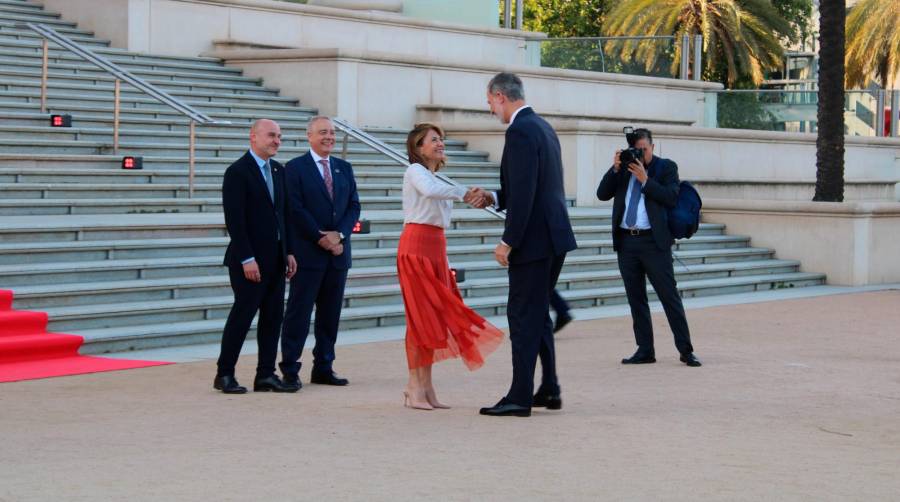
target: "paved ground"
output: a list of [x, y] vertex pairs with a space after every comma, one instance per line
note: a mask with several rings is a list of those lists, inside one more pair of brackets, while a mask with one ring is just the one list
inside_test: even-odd
[[[530, 419], [479, 417], [477, 407], [493, 403], [507, 387], [510, 370], [508, 342], [478, 372], [468, 373], [456, 360], [439, 365], [435, 371], [440, 397], [456, 407], [447, 411], [413, 411], [400, 406], [405, 373], [402, 343], [396, 341], [339, 347], [339, 371], [353, 380], [350, 387], [337, 389], [308, 385], [297, 395], [253, 394], [231, 398], [211, 391], [214, 362], [207, 361], [156, 368], [0, 385], [0, 500], [298, 500], [321, 496], [337, 500], [515, 500], [897, 500], [900, 492], [900, 290], [688, 310], [696, 348], [705, 365], [696, 369], [679, 365], [663, 317], [656, 315], [658, 364], [624, 368], [617, 361], [632, 350], [629, 317], [576, 322], [557, 339], [565, 408], [560, 412], [537, 411]], [[250, 384], [254, 356], [242, 358], [238, 378]]]

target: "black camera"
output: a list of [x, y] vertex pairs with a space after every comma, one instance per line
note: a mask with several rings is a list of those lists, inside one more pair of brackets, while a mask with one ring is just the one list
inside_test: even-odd
[[626, 167], [632, 163], [637, 162], [643, 162], [643, 148], [637, 148], [634, 146], [638, 138], [632, 127], [628, 126], [623, 128], [623, 133], [624, 133], [629, 147], [621, 151], [620, 156], [621, 165]]

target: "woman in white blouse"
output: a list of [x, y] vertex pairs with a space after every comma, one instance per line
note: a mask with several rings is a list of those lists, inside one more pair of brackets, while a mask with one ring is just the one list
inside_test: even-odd
[[407, 326], [406, 348], [410, 379], [404, 394], [404, 406], [428, 410], [447, 407], [438, 401], [432, 382], [432, 366], [435, 362], [459, 356], [471, 371], [483, 365], [485, 356], [497, 348], [502, 341], [503, 333], [465, 305], [458, 290], [448, 262], [444, 229], [448, 228], [454, 201], [473, 201], [476, 196], [464, 187], [450, 185], [438, 179], [435, 174], [445, 163], [443, 132], [439, 126], [427, 124], [417, 124], [407, 137], [407, 149], [410, 165], [405, 172], [403, 184], [404, 227], [400, 238], [397, 261], [398, 274], [405, 306]]

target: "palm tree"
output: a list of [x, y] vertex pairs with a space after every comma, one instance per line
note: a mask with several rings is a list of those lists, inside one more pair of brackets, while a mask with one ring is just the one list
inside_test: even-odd
[[819, 72], [818, 79], [819, 95], [817, 121], [818, 121], [816, 190], [813, 201], [843, 202], [844, 179], [844, 85], [846, 0], [820, 0], [819, 4], [820, 16], [819, 21], [820, 29]]
[[[765, 70], [779, 67], [784, 56], [780, 39], [787, 39], [794, 33], [791, 25], [779, 15], [770, 0], [623, 0], [609, 13], [606, 24], [609, 34], [614, 36], [661, 35], [675, 35], [678, 41], [685, 35], [703, 35], [704, 52], [709, 55], [704, 63], [707, 71], [713, 71], [717, 62], [724, 62], [726, 80], [730, 86], [741, 77], [749, 77], [756, 84], [762, 82]], [[628, 42], [617, 47], [618, 56], [627, 62], [630, 58], [643, 62], [646, 70], [650, 71], [659, 64], [663, 54], [653, 42]], [[677, 44], [670, 65], [673, 73], [677, 70], [680, 59], [681, 44]]]
[[876, 76], [883, 89], [893, 87], [893, 80], [900, 70], [900, 3], [896, 0], [861, 0], [850, 9], [846, 21], [846, 83], [848, 88], [862, 88], [867, 86], [870, 77]]

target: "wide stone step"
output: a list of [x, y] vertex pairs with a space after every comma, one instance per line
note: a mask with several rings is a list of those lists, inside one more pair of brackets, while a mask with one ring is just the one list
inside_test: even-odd
[[0, 18], [6, 18], [10, 14], [21, 14], [32, 15], [39, 19], [58, 19], [62, 16], [56, 13], [45, 11], [41, 6], [20, 2], [5, 2], [0, 4]]
[[[189, 75], [195, 78], [215, 79], [219, 77], [242, 77], [241, 69], [232, 67], [225, 67], [218, 63], [198, 61], [187, 62], [168, 60], [164, 55], [160, 61], [136, 60], [134, 56], [128, 55], [118, 57], [102, 54], [105, 58], [122, 69], [140, 77], [143, 73], [154, 72], [158, 75], [171, 74], [179, 74], [183, 77]], [[9, 48], [0, 46], [0, 60], [5, 65], [18, 68], [34, 67], [34, 63], [42, 64], [41, 45], [35, 44], [33, 48]], [[57, 71], [73, 71], [77, 72], [95, 70], [100, 68], [71, 53], [51, 50], [51, 54], [48, 58], [48, 70]], [[93, 52], [108, 52], [116, 49], [100, 48], [94, 47]]]
[[[183, 69], [176, 72], [163, 69], [158, 70], [147, 68], [129, 68], [128, 71], [134, 75], [143, 79], [154, 78], [179, 82], [218, 83], [233, 83], [241, 85], [252, 84], [261, 84], [262, 78], [247, 77], [239, 73], [227, 73], [221, 74]], [[48, 65], [48, 74], [57, 74], [80, 75], [98, 78], [109, 78], [109, 72], [92, 65], [87, 65], [81, 61], [73, 61], [69, 63], [56, 62], [52, 66]], [[41, 58], [10, 58], [3, 56], [3, 52], [0, 48], [0, 67], [22, 70], [28, 69], [41, 71], [42, 63]]]
[[[112, 137], [105, 141], [52, 139], [31, 139], [27, 142], [9, 138], [0, 138], [0, 150], [9, 153], [36, 153], [49, 155], [55, 152], [65, 154], [112, 154]], [[187, 155], [188, 147], [187, 139], [171, 138], [171, 142], [120, 141], [119, 150], [121, 155], [139, 155], [170, 156]], [[247, 144], [217, 144], [198, 142], [195, 146], [195, 154], [233, 160], [239, 158], [248, 148]], [[279, 149], [279, 158], [292, 158], [309, 152], [307, 142], [299, 140], [287, 142], [302, 146], [284, 145]], [[349, 160], [384, 160], [384, 155], [367, 147], [354, 147], [349, 150]], [[450, 161], [465, 160], [487, 160], [487, 153], [467, 150], [447, 150], [447, 156]]]
[[[0, 47], [7, 47], [6, 42], [9, 41], [32, 41], [37, 40], [40, 44], [41, 36], [35, 32], [27, 29], [19, 29], [14, 27], [14, 25], [0, 25]], [[90, 35], [82, 34], [77, 32], [73, 33], [63, 33], [63, 34], [80, 45], [88, 47], [90, 49], [109, 47], [110, 41], [106, 39], [102, 39], [96, 38]], [[8, 47], [20, 46], [17, 44]]]
[[[232, 293], [227, 273], [214, 276], [182, 277], [151, 279], [124, 280], [104, 282], [23, 286], [16, 289], [16, 309], [26, 310], [126, 302], [149, 301], [224, 296]], [[396, 304], [402, 300], [395, 267], [385, 267], [378, 269], [362, 269], [350, 275], [345, 293], [343, 308]], [[789, 260], [761, 260], [676, 267], [676, 280], [680, 282], [707, 279], [767, 274], [779, 274], [796, 272], [800, 262]], [[557, 289], [561, 291], [577, 292], [577, 290], [604, 288], [623, 285], [617, 269], [606, 269], [587, 272], [569, 272], [564, 269], [558, 280]], [[466, 281], [458, 284], [461, 295], [466, 299], [504, 295], [509, 291], [507, 275], [478, 275], [476, 267], [467, 268]]]
[[[215, 119], [236, 124], [245, 124], [249, 127], [252, 122], [262, 116], [276, 121], [280, 124], [290, 124], [305, 127], [308, 121], [317, 111], [313, 108], [298, 106], [285, 113], [269, 112], [263, 114], [252, 111], [242, 110], [227, 113], [219, 112], [215, 114]], [[138, 121], [147, 119], [158, 120], [174, 125], [187, 123], [184, 115], [170, 108], [148, 108], [140, 108], [122, 109], [120, 116], [121, 120]], [[67, 104], [63, 107], [58, 107], [53, 103], [48, 103], [48, 112], [52, 114], [78, 114], [82, 116], [98, 117], [111, 122], [113, 118], [113, 108], [111, 100], [105, 103], [96, 103], [88, 105], [74, 104]], [[7, 114], [32, 113], [39, 110], [39, 100], [29, 102], [0, 102], [0, 113]], [[200, 129], [218, 126], [199, 126]]]
[[[46, 263], [79, 262], [120, 259], [136, 259], [143, 260], [159, 258], [190, 257], [208, 257], [215, 263], [224, 253], [228, 241], [228, 237], [207, 237], [195, 238], [186, 237], [180, 238], [92, 240], [47, 242], [0, 242], [0, 265], [20, 265]], [[457, 229], [447, 231], [445, 235], [449, 246], [479, 245], [496, 243], [502, 235], [502, 227], [491, 228]], [[353, 249], [357, 251], [364, 249], [397, 249], [401, 231], [353, 235]], [[573, 226], [577, 240], [610, 240], [610, 225], [595, 226]], [[703, 223], [696, 235], [723, 235], [724, 225]], [[488, 261], [487, 266], [498, 273], [506, 273]]]
[[[100, 48], [95, 47], [90, 50], [103, 57], [109, 61], [129, 71], [131, 68], [164, 69], [174, 72], [182, 70], [227, 74], [237, 74], [242, 72], [239, 68], [225, 66], [221, 60], [214, 58], [140, 54], [113, 47]], [[23, 60], [42, 58], [42, 42], [38, 39], [31, 40], [7, 41], [0, 45], [0, 55], [10, 59]], [[49, 46], [48, 63], [51, 67], [58, 63], [65, 63], [83, 66], [94, 66], [79, 56], [51, 42]]]
[[[190, 237], [216, 237], [226, 235], [222, 215], [215, 213], [195, 214], [140, 214], [111, 216], [107, 215], [72, 215], [64, 217], [32, 216], [4, 216], [0, 225], [0, 243], [79, 241]], [[454, 218], [451, 222], [451, 229], [471, 229], [502, 228], [502, 221], [483, 210], [471, 209], [454, 210]], [[403, 225], [402, 210], [364, 210], [362, 217], [370, 221], [372, 232], [399, 232]], [[596, 226], [609, 224], [609, 210], [573, 207], [568, 210], [574, 226]]]
[[[15, 192], [41, 190], [46, 186], [80, 187], [87, 189], [104, 185], [111, 186], [113, 191], [117, 186], [139, 185], [143, 186], [166, 185], [179, 185], [183, 190], [178, 194], [183, 194], [188, 186], [188, 170], [187, 166], [180, 170], [124, 170], [120, 168], [121, 158], [117, 158], [115, 169], [105, 170], [71, 168], [60, 162], [57, 169], [0, 167], [0, 187], [9, 187], [4, 193], [8, 196]], [[379, 172], [377, 167], [355, 167], [354, 172], [360, 194], [367, 190], [367, 195], [384, 194], [386, 190], [390, 190], [392, 195], [399, 195], [402, 191], [403, 172]], [[492, 189], [498, 186], [498, 176], [489, 166], [485, 172], [473, 172], [471, 168], [448, 169], [443, 172], [451, 179], [466, 186], [475, 186]], [[221, 187], [223, 174], [218, 171], [197, 169], [195, 171], [195, 186], [207, 185]], [[225, 170], [220, 160], [215, 166]]]
[[[60, 284], [145, 278], [182, 277], [193, 275], [216, 275], [222, 272], [222, 257], [218, 256], [104, 260], [92, 262], [71, 262], [0, 265], [0, 285], [11, 288], [47, 284]], [[715, 255], [714, 251], [733, 249], [748, 250], [749, 238], [710, 235], [696, 237], [692, 240], [676, 242], [675, 251], [680, 260], [682, 251], [690, 258], [698, 258], [695, 252], [704, 257]], [[455, 266], [461, 267], [470, 262], [482, 262], [491, 256], [496, 243], [452, 245], [447, 248], [449, 262]], [[354, 268], [388, 267], [396, 265], [396, 247], [383, 248], [353, 249]], [[605, 255], [613, 265], [614, 259], [611, 240], [599, 239], [595, 240], [584, 240], [579, 243], [579, 248], [569, 253], [568, 257], [592, 256]], [[724, 256], [729, 253], [717, 253]]]
[[0, 19], [11, 24], [17, 23], [32, 22], [48, 25], [55, 30], [58, 27], [75, 28], [77, 24], [70, 22], [61, 20], [59, 14], [46, 12], [42, 10], [30, 9], [24, 9], [6, 4], [0, 11]]
[[[295, 105], [299, 102], [296, 98], [282, 97], [272, 92], [253, 92], [257, 91], [267, 91], [263, 88], [258, 88], [248, 92], [238, 89], [227, 90], [222, 88], [195, 87], [184, 85], [173, 85], [161, 83], [159, 87], [172, 96], [182, 100], [190, 99], [196, 101], [214, 101], [218, 103], [258, 103], [262, 105]], [[66, 96], [77, 98], [99, 98], [110, 101], [114, 92], [114, 86], [111, 82], [99, 84], [81, 83], [69, 83], [59, 80], [48, 80], [48, 97], [52, 95], [56, 100]], [[12, 93], [30, 95], [36, 91], [39, 96], [40, 82], [39, 77], [35, 79], [7, 78], [0, 77], [0, 89]], [[126, 103], [147, 95], [142, 91], [134, 88], [128, 84], [123, 84], [120, 90], [120, 101]]]
[[[101, 127], [97, 128], [83, 127], [53, 128], [45, 124], [37, 126], [0, 125], [0, 139], [21, 138], [21, 134], [27, 134], [29, 140], [80, 141], [102, 142], [109, 141], [113, 136], [113, 128]], [[119, 132], [120, 143], [129, 144], [143, 142], [182, 144], [188, 136], [187, 131], [170, 131], [148, 130], [122, 127]], [[246, 128], [226, 132], [202, 128], [194, 134], [198, 144], [221, 146], [226, 145], [248, 148], [248, 132]], [[305, 128], [301, 130], [282, 131], [282, 148], [294, 147], [306, 149], [310, 149]], [[369, 152], [374, 150], [358, 140], [347, 138], [348, 153]], [[446, 151], [463, 153], [466, 148], [467, 142], [459, 140], [448, 139], [445, 143]], [[384, 142], [399, 151], [405, 151], [405, 140], [387, 139]], [[342, 139], [336, 146], [336, 153], [342, 153], [344, 143]]]
[[[54, 197], [40, 198], [40, 191], [30, 198], [13, 198], [0, 200], [0, 216], [45, 215], [102, 214], [166, 213], [223, 212], [219, 187], [196, 190], [192, 199], [185, 195], [186, 190], [175, 190], [179, 197], [171, 197], [172, 190], [164, 185], [159, 185], [163, 189], [150, 192], [138, 189], [128, 192], [116, 187], [105, 192], [89, 186], [85, 186], [90, 193], [59, 197], [57, 193], [49, 192]], [[398, 195], [366, 195], [372, 191], [361, 189], [360, 194], [360, 204], [368, 210], [402, 210], [402, 197]], [[463, 208], [469, 207], [461, 202], [457, 202], [454, 207]], [[5, 195], [5, 189], [0, 185], [0, 194]], [[157, 185], [137, 185], [151, 188]], [[568, 204], [573, 205], [571, 199]]]
[[[92, 305], [46, 309], [51, 318], [49, 328], [54, 331], [78, 333], [86, 338], [85, 354], [132, 348], [144, 348], [185, 343], [215, 342], [221, 335], [221, 329], [234, 298], [229, 296]], [[686, 297], [777, 289], [821, 284], [825, 277], [820, 274], [794, 272], [779, 274], [768, 274], [686, 281], [679, 284], [679, 290]], [[405, 322], [402, 302], [397, 304], [347, 308], [342, 311], [341, 331], [396, 325], [401, 325]], [[619, 304], [626, 302], [624, 287], [613, 287], [567, 291], [563, 294], [574, 308]], [[505, 314], [506, 294], [468, 299], [467, 304], [484, 317]], [[180, 340], [180, 336], [159, 336], [163, 333], [171, 333], [173, 326], [183, 323], [196, 323], [215, 320], [218, 324], [210, 323], [209, 339], [199, 335], [197, 329], [184, 331], [193, 335]]]
[[[121, 155], [66, 154], [48, 155], [24, 152], [20, 153], [0, 153], [0, 182], [7, 183], [16, 181], [42, 183], [78, 182], [82, 178], [87, 182], [95, 182], [83, 177], [102, 176], [111, 183], [116, 180], [108, 176], [122, 176], [118, 179], [136, 180], [142, 177], [151, 178], [161, 182], [187, 182], [188, 162], [186, 156], [143, 156], [144, 169], [139, 171], [121, 170]], [[350, 156], [345, 159], [353, 164], [358, 183], [361, 176], [369, 177], [363, 182], [378, 183], [389, 183], [402, 178], [406, 168], [393, 161], [381, 159], [363, 159]], [[470, 159], [450, 159], [441, 173], [453, 178], [462, 175], [481, 180], [496, 180], [499, 176], [499, 165], [493, 162]], [[226, 168], [235, 159], [225, 159], [218, 157], [195, 157], [196, 176], [206, 176], [219, 182]], [[284, 164], [292, 158], [280, 155], [276, 159]]]
[[[187, 135], [190, 120], [185, 116], [175, 116], [160, 118], [153, 118], [121, 114], [120, 119], [120, 129], [159, 131], [166, 132], [177, 132]], [[32, 111], [27, 111], [21, 107], [11, 111], [0, 111], [0, 120], [3, 124], [36, 127], [46, 127], [49, 122], [50, 113], [41, 114], [32, 107]], [[73, 125], [85, 128], [112, 128], [113, 120], [112, 114], [82, 112], [71, 115]], [[247, 136], [252, 119], [248, 117], [218, 124], [205, 124], [197, 128], [197, 132], [239, 132]], [[305, 135], [308, 118], [312, 116], [311, 112], [309, 115], [302, 115], [289, 119], [279, 121], [283, 134]]]
[[0, 216], [33, 215], [111, 214], [160, 213], [185, 213], [222, 212], [221, 198], [182, 198], [158, 197], [156, 198], [89, 198], [73, 199], [69, 198], [59, 199], [6, 199], [0, 200]]
[[[0, 0], [0, 7], [5, 6], [17, 7], [34, 11], [43, 11], [43, 6], [29, 3], [25, 0]], [[1, 14], [0, 18], [2, 18]]]
[[[253, 96], [236, 94], [226, 95], [222, 93], [218, 95], [194, 93], [174, 92], [173, 96], [189, 106], [212, 116], [218, 113], [231, 113], [238, 112], [253, 113], [258, 117], [270, 112], [279, 113], [296, 113], [298, 100], [290, 98], [274, 98], [266, 96]], [[48, 107], [60, 109], [92, 103], [103, 106], [113, 106], [113, 92], [92, 93], [63, 89], [48, 85], [47, 97]], [[143, 93], [129, 92], [121, 94], [120, 105], [123, 112], [138, 110], [143, 111], [171, 109], [166, 105]], [[36, 103], [40, 103], [40, 91], [29, 87], [22, 89], [0, 90], [0, 105]], [[308, 112], [309, 109], [300, 108], [300, 112]]]
[[[228, 95], [239, 95], [269, 97], [277, 96], [279, 91], [275, 89], [262, 87], [255, 83], [232, 83], [226, 84], [209, 82], [175, 81], [171, 79], [147, 78], [146, 82], [171, 94], [178, 93], [195, 92], [199, 95], [212, 96], [221, 94]], [[54, 71], [48, 73], [48, 88], [76, 90], [83, 89], [94, 91], [98, 94], [108, 95], [114, 91], [114, 83], [115, 77], [111, 75], [85, 75]], [[35, 87], [39, 88], [41, 81], [41, 72], [37, 69], [3, 68], [0, 72], [0, 81], [7, 86], [15, 86], [15, 90], [31, 89]], [[123, 82], [120, 91], [135, 91], [130, 85]]]
[[[85, 37], [94, 38], [94, 33], [90, 31], [77, 28], [74, 23], [68, 23], [59, 21], [51, 26], [57, 32], [71, 38], [76, 37]], [[0, 14], [0, 30], [26, 31], [30, 33], [35, 33], [30, 30], [25, 30], [17, 26], [24, 21], [13, 19], [7, 19], [5, 15]], [[32, 5], [31, 7], [38, 7], [34, 10], [41, 10], [40, 6], [36, 6]], [[57, 24], [59, 23], [66, 23], [64, 24]]]

